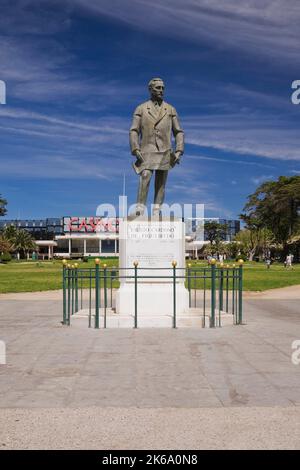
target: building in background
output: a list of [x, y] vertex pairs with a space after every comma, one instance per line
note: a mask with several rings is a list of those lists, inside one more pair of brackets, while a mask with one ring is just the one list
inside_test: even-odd
[[[55, 218], [23, 220], [0, 220], [0, 230], [11, 225], [26, 230], [31, 233], [37, 244], [39, 258], [44, 259], [50, 259], [54, 257], [65, 258], [75, 258], [93, 256], [118, 256], [119, 248], [119, 223], [118, 218], [75, 216], [77, 217], [65, 216], [61, 218]], [[196, 254], [208, 242], [203, 225], [203, 219], [186, 219], [186, 251]], [[220, 219], [213, 219], [227, 226], [227, 230], [224, 236], [224, 242], [231, 242], [240, 229], [240, 221], [236, 220]]]
[[12, 225], [18, 228], [24, 229], [30, 232], [30, 233], [35, 240], [53, 240], [55, 236], [63, 233], [63, 227], [61, 218], [48, 218], [44, 219], [23, 219], [19, 220], [15, 219], [9, 220], [0, 220], [0, 230], [2, 230], [6, 227]]
[[225, 219], [211, 218], [190, 218], [185, 220], [186, 226], [186, 235], [191, 238], [195, 240], [203, 243], [208, 241], [208, 237], [204, 225], [205, 221], [214, 221], [226, 226], [226, 230], [223, 235], [222, 238], [224, 242], [229, 242], [233, 241], [236, 235], [240, 230], [240, 221], [238, 220]]
[[57, 243], [56, 256], [62, 256], [67, 255], [68, 257], [77, 256], [118, 256], [118, 242], [119, 224], [117, 218], [97, 217], [71, 217], [63, 217], [62, 221], [63, 233], [55, 237]]
[[118, 256], [118, 218], [92, 217], [73, 217], [67, 216], [60, 218], [54, 218], [27, 220], [0, 220], [0, 230], [4, 229], [8, 226], [14, 226], [28, 231], [36, 241], [39, 258], [44, 259], [50, 259], [54, 257], [76, 258], [87, 256]]
[[9, 226], [14, 226], [17, 228], [27, 230], [32, 236], [36, 242], [38, 254], [41, 259], [52, 259], [56, 253], [57, 243], [55, 240], [56, 236], [63, 234], [62, 218], [48, 218], [46, 219], [24, 219], [4, 220], [0, 220], [0, 230], [2, 230]]
[[205, 230], [205, 221], [214, 221], [221, 224], [226, 226], [226, 229], [223, 234], [221, 238], [224, 243], [228, 243], [233, 241], [236, 235], [240, 230], [240, 221], [238, 220], [225, 219], [213, 218], [190, 218], [185, 220], [186, 226], [186, 251], [187, 255], [193, 258], [198, 258], [202, 250], [205, 245], [210, 243], [207, 234]]

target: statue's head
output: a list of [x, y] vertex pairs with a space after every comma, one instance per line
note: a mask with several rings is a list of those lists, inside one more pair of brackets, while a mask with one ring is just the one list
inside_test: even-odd
[[164, 92], [164, 83], [162, 79], [160, 78], [152, 78], [148, 84], [149, 91], [151, 95], [151, 98], [158, 101], [163, 100]]

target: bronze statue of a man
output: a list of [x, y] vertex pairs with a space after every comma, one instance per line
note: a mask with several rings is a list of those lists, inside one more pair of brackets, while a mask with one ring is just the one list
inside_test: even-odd
[[[134, 111], [133, 120], [130, 130], [130, 145], [132, 153], [137, 159], [133, 166], [136, 172], [139, 176], [139, 184], [137, 202], [137, 214], [143, 213], [147, 198], [150, 183], [153, 172], [155, 171], [155, 181], [154, 214], [160, 213], [160, 207], [164, 200], [165, 188], [168, 172], [176, 164], [180, 162], [180, 158], [184, 151], [184, 133], [180, 126], [178, 116], [175, 108], [163, 100], [164, 90], [164, 83], [162, 79], [158, 78], [154, 78], [148, 83], [151, 99], [139, 105]], [[171, 141], [172, 133], [175, 139], [175, 151], [173, 151]]]

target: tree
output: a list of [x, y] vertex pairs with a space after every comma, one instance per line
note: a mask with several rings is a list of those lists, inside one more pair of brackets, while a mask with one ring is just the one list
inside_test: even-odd
[[258, 231], [256, 230], [245, 229], [238, 232], [238, 233], [235, 237], [235, 241], [238, 242], [239, 248], [240, 246], [240, 251], [245, 253], [251, 262], [252, 261], [253, 261], [254, 256], [258, 246]]
[[4, 216], [7, 212], [6, 206], [7, 204], [7, 200], [2, 197], [0, 193], [0, 216]]
[[3, 234], [4, 238], [10, 241], [14, 241], [12, 240], [16, 237], [17, 231], [18, 229], [13, 225], [10, 225], [6, 226], [3, 232]]
[[206, 244], [203, 249], [202, 251], [203, 255], [207, 257], [208, 256], [213, 256], [215, 252], [214, 251], [213, 245], [211, 244]]
[[300, 230], [295, 234], [287, 241], [288, 247], [289, 252], [294, 254], [295, 258], [299, 260], [300, 258]]
[[273, 232], [267, 228], [264, 228], [260, 230], [259, 239], [259, 253], [262, 254], [263, 258], [265, 259], [270, 257], [271, 255], [271, 249], [275, 247], [278, 248], [278, 244], [275, 243], [275, 238]]
[[229, 242], [231, 243], [226, 244], [226, 253], [229, 258], [237, 259], [235, 258], [237, 258], [239, 254], [246, 254], [244, 251], [242, 246], [241, 243], [240, 243], [236, 241]]
[[204, 225], [204, 229], [206, 238], [210, 241], [210, 244], [216, 244], [220, 242], [224, 239], [226, 235], [227, 227], [225, 224], [221, 224], [217, 222], [211, 221], [207, 221]]
[[36, 249], [36, 245], [30, 233], [25, 230], [21, 229], [17, 229], [17, 228], [13, 226], [9, 226], [5, 228], [3, 235], [6, 240], [12, 245], [14, 251], [15, 251], [21, 255], [21, 257], [25, 257], [27, 253], [31, 251]]
[[248, 197], [248, 201], [244, 208], [244, 213], [240, 215], [246, 224], [246, 228], [252, 230], [265, 228], [271, 231], [274, 235], [275, 242], [283, 244], [286, 250], [288, 239], [292, 237], [299, 230], [300, 226], [299, 214], [300, 208], [300, 176], [287, 177], [282, 176], [276, 181], [268, 181], [259, 186], [255, 192]]
[[19, 253], [20, 253], [21, 257], [25, 257], [26, 254], [30, 251], [34, 250], [36, 246], [31, 236], [27, 231], [23, 230], [17, 230], [17, 233], [15, 238], [13, 241], [13, 245], [15, 250]]
[[274, 236], [272, 232], [268, 229], [264, 228], [253, 228], [247, 228], [242, 230], [236, 235], [235, 240], [238, 244], [240, 252], [244, 254], [248, 257], [251, 262], [256, 254], [262, 254], [264, 258], [270, 256], [270, 250], [271, 246], [274, 241]]
[[13, 251], [13, 246], [10, 241], [6, 239], [3, 235], [0, 235], [0, 253], [9, 253]]

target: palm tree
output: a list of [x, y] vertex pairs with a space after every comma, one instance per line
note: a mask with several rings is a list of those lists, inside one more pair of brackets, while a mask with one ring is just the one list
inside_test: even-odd
[[7, 239], [2, 235], [0, 235], [0, 254], [3, 253], [9, 253], [13, 251], [13, 246], [9, 240]]
[[12, 245], [14, 251], [16, 251], [21, 257], [25, 257], [27, 253], [36, 249], [36, 245], [34, 241], [29, 232], [25, 230], [17, 228], [13, 226], [10, 226], [5, 228], [3, 235], [6, 240]]
[[36, 249], [36, 245], [30, 234], [26, 231], [21, 229], [18, 229], [16, 235], [13, 240], [13, 244], [14, 248], [17, 253], [20, 253], [21, 257], [25, 257], [28, 252], [33, 250]]
[[3, 232], [3, 236], [6, 240], [13, 241], [13, 240], [16, 236], [17, 232], [18, 229], [13, 225], [8, 225], [10, 226], [6, 226]]

